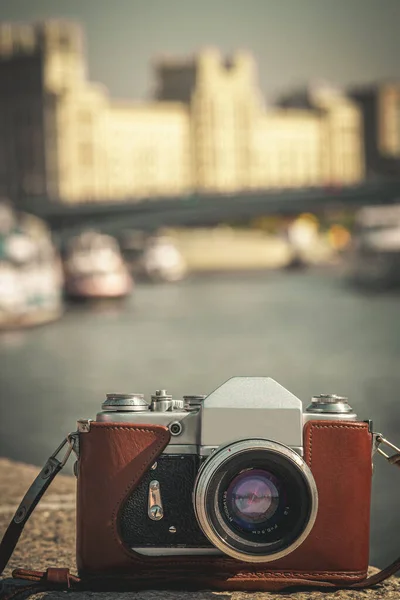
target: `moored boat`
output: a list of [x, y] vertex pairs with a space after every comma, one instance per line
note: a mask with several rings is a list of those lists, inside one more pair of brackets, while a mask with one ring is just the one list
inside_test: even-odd
[[64, 262], [65, 280], [65, 291], [70, 298], [83, 299], [119, 298], [128, 296], [133, 290], [133, 280], [123, 260], [117, 241], [110, 236], [94, 231], [87, 231], [72, 239], [68, 246]]
[[50, 233], [45, 224], [35, 217], [24, 214], [16, 215], [8, 203], [4, 202], [0, 204], [0, 328], [5, 329], [17, 327], [25, 327], [45, 323], [56, 319], [63, 313], [62, 290], [62, 270], [60, 260], [52, 242]]
[[181, 280], [187, 275], [187, 267], [183, 257], [178, 248], [172, 239], [165, 235], [151, 237], [146, 243], [143, 254], [140, 261], [140, 266], [143, 276], [153, 282], [176, 282]]
[[187, 275], [187, 265], [178, 246], [172, 237], [163, 232], [155, 233], [151, 235], [147, 233], [138, 231], [131, 231], [124, 234], [122, 243], [124, 255], [135, 278], [142, 280], [156, 282], [176, 282], [181, 280]]

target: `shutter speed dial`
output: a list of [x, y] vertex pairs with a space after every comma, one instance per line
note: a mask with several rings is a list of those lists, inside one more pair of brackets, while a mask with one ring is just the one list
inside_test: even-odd
[[311, 404], [307, 407], [306, 412], [317, 413], [335, 413], [339, 414], [348, 413], [352, 413], [353, 410], [348, 401], [348, 397], [341, 396], [334, 394], [321, 394], [312, 397]]

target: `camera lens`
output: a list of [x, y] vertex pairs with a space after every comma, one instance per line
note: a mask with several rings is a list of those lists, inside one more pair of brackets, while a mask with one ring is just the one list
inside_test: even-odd
[[287, 555], [300, 545], [309, 534], [316, 518], [318, 498], [315, 483], [311, 472], [300, 456], [292, 450], [280, 444], [266, 440], [244, 440], [218, 449], [202, 466], [196, 480], [193, 499], [197, 518], [202, 531], [214, 545], [225, 553], [238, 559], [250, 562], [268, 562]]

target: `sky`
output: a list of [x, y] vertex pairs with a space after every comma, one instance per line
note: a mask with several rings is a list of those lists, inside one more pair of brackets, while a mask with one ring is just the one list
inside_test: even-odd
[[177, 57], [190, 56], [204, 46], [218, 46], [225, 54], [241, 48], [249, 50], [254, 54], [258, 67], [260, 86], [267, 99], [271, 100], [279, 94], [299, 85], [323, 81], [342, 86], [386, 79], [400, 79], [400, 0], [0, 0], [0, 21], [29, 21], [47, 18], [64, 17], [81, 21], [86, 33], [89, 79], [104, 83], [114, 97], [143, 99], [150, 96], [153, 82], [151, 61], [154, 56], [166, 53]]

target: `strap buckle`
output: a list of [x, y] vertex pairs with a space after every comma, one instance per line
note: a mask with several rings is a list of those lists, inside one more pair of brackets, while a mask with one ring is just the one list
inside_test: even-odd
[[[396, 457], [396, 456], [400, 456], [400, 449], [388, 440], [382, 436], [382, 434], [378, 433], [374, 435], [374, 441], [375, 451], [378, 453], [391, 463], [393, 463]], [[381, 447], [381, 445], [387, 446], [387, 447], [394, 452], [389, 453], [385, 452]]]
[[[77, 436], [77, 432], [75, 432], [67, 435], [66, 437], [50, 457], [50, 459], [55, 459], [59, 464], [60, 468], [63, 468], [68, 460], [72, 452], [77, 453], [76, 448]], [[66, 445], [68, 445], [66, 452], [62, 460], [60, 462], [57, 458], [57, 456]]]

